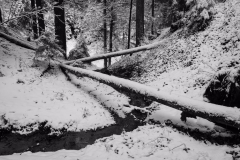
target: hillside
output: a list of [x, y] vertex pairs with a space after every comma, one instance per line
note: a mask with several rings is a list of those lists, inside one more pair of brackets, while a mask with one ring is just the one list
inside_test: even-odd
[[[41, 76], [48, 63], [41, 61], [33, 61], [34, 51], [20, 47], [0, 37], [0, 125], [0, 159], [6, 160], [25, 159], [53, 159], [82, 159], [140, 159], [164, 159], [223, 160], [240, 159], [239, 132], [230, 131], [202, 118], [187, 118], [186, 122], [181, 120], [181, 111], [177, 110], [155, 102], [144, 106], [150, 108], [153, 112], [146, 115], [148, 117], [141, 123], [135, 123], [136, 117], [128, 115], [135, 109], [130, 103], [130, 98], [108, 86], [86, 77], [80, 77], [70, 74], [71, 81], [67, 81], [66, 77], [53, 61], [53, 69]], [[131, 56], [126, 56], [108, 68], [109, 73], [138, 82], [165, 92], [180, 95], [202, 101], [204, 100], [203, 95], [211, 79], [219, 72], [223, 70], [232, 70], [239, 67], [240, 55], [240, 3], [236, 0], [230, 0], [223, 3], [217, 3], [214, 7], [215, 15], [209, 26], [205, 30], [189, 35], [187, 30], [183, 28], [172, 33], [169, 28], [163, 30], [161, 35], [155, 41], [163, 42], [158, 48], [144, 52], [136, 53]], [[23, 151], [18, 151], [12, 154], [10, 149], [18, 148], [28, 148]], [[239, 108], [234, 107], [235, 111], [239, 113]], [[56, 146], [61, 147], [59, 151]], [[13, 155], [3, 155], [9, 153]]]

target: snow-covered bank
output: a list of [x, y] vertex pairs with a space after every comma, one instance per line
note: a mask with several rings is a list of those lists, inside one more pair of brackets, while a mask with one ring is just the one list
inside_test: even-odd
[[[32, 68], [32, 52], [4, 41], [1, 38], [0, 47], [0, 102], [1, 126], [6, 127], [18, 127], [26, 125], [28, 123], [39, 122], [47, 120], [49, 124], [57, 128], [64, 127], [72, 131], [88, 128], [104, 127], [114, 123], [113, 119], [109, 113], [103, 106], [116, 109], [119, 109], [119, 116], [123, 113], [118, 104], [122, 104], [127, 103], [127, 98], [116, 93], [105, 86], [87, 78], [78, 78], [74, 77], [74, 84], [80, 86], [78, 88], [66, 81], [65, 77], [56, 69], [50, 74], [46, 74], [42, 77], [39, 77], [44, 68]], [[180, 120], [180, 111], [162, 105], [154, 102], [150, 107], [157, 108], [148, 118], [161, 122], [161, 125], [148, 125], [140, 127], [131, 132], [124, 132], [120, 135], [113, 135], [109, 137], [103, 138], [81, 150], [61, 150], [54, 152], [41, 152], [35, 153], [27, 152], [4, 156], [0, 156], [0, 159], [6, 160], [25, 159], [50, 159], [54, 160], [69, 159], [74, 160], [79, 159], [84, 160], [91, 159], [110, 159], [114, 160], [121, 159], [158, 159], [225, 160], [239, 159], [240, 156], [239, 133], [234, 134], [214, 125], [213, 123], [200, 118], [194, 119], [188, 118], [186, 123]], [[151, 60], [145, 63], [146, 73], [133, 79], [153, 87], [161, 91], [165, 91], [192, 98], [202, 100], [202, 93], [205, 86], [220, 61], [234, 57], [239, 58], [239, 23], [240, 3], [236, 0], [230, 0], [216, 6], [217, 13], [215, 18], [207, 30], [185, 38], [173, 35], [174, 42], [165, 48], [159, 48], [155, 53], [151, 54]], [[28, 133], [32, 130], [21, 130], [21, 133]], [[80, 136], [72, 141], [79, 141]], [[185, 51], [190, 53], [185, 55]], [[116, 100], [119, 95], [120, 98]]]
[[[41, 73], [47, 66], [47, 64], [41, 64], [43, 67], [32, 67], [33, 61], [33, 51], [27, 50], [1, 39], [0, 47], [1, 53], [0, 64], [1, 66], [0, 71], [4, 76], [0, 78], [0, 96], [1, 94], [0, 103], [1, 107], [0, 114], [1, 119], [0, 120], [1, 128], [5, 128], [12, 125], [15, 128], [20, 128], [28, 124], [40, 123], [46, 121], [48, 125], [56, 129], [59, 129], [64, 127], [72, 131], [92, 129], [106, 126], [115, 123], [109, 112], [97, 101], [93, 98], [67, 81], [65, 77], [57, 67], [51, 71], [51, 74], [46, 73], [43, 77], [40, 77]], [[21, 130], [22, 133], [32, 132], [31, 128], [24, 130], [26, 131]], [[37, 124], [35, 130], [38, 127]]]
[[55, 152], [43, 152], [33, 153], [27, 152], [20, 154], [15, 154], [10, 156], [6, 156], [0, 157], [0, 159], [7, 160], [14, 160], [21, 159], [28, 160], [32, 159], [45, 160], [60, 160], [67, 159], [72, 160], [77, 159], [86, 160], [99, 159], [103, 160], [104, 159], [115, 160], [119, 159], [126, 160], [130, 159], [147, 160], [165, 159], [169, 160], [172, 159], [176, 159], [207, 160], [230, 160], [233, 158], [229, 151], [235, 151], [227, 146], [219, 146], [211, 144], [207, 142], [201, 142], [197, 141], [190, 137], [186, 134], [184, 135], [175, 130], [166, 126], [154, 125], [147, 125], [138, 128], [132, 132], [123, 133], [120, 136], [116, 135], [111, 136], [106, 138], [100, 139], [94, 144], [83, 149], [78, 151], [72, 151], [62, 150]]

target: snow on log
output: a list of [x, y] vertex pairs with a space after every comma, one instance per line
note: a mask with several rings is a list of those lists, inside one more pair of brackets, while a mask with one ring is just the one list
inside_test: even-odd
[[33, 50], [36, 50], [38, 48], [35, 46], [33, 46], [21, 40], [11, 36], [4, 33], [0, 32], [0, 36], [6, 39], [11, 42], [16, 44], [22, 47]]
[[180, 96], [172, 94], [159, 91], [151, 87], [128, 80], [111, 76], [106, 75], [96, 72], [79, 68], [68, 66], [69, 65], [60, 64], [60, 67], [76, 75], [85, 76], [99, 81], [121, 91], [130, 92], [144, 96], [152, 100], [173, 108], [184, 111], [188, 112], [195, 115], [209, 120], [215, 122], [234, 127], [235, 128], [240, 129], [240, 110], [237, 108], [232, 108], [213, 104], [195, 100]]
[[102, 59], [104, 59], [112, 57], [116, 57], [118, 56], [130, 54], [138, 52], [147, 50], [155, 48], [161, 45], [162, 44], [164, 43], [162, 42], [159, 42], [151, 44], [138, 47], [133, 48], [120, 51], [108, 53], [106, 54], [102, 54], [91, 57], [88, 57], [75, 60], [67, 61], [63, 63], [66, 64], [70, 64], [74, 62], [80, 62], [78, 61], [85, 62], [90, 62]]

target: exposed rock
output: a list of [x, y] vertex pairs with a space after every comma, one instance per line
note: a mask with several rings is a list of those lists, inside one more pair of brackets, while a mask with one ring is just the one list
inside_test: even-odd
[[0, 77], [4, 77], [5, 76], [0, 70]]
[[25, 84], [25, 82], [23, 80], [19, 79], [18, 79], [16, 83], [18, 84], [23, 83], [21, 84]]

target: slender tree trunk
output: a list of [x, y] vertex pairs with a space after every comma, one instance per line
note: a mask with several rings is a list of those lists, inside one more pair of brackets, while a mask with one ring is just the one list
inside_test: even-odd
[[130, 7], [129, 21], [128, 34], [128, 45], [127, 49], [130, 49], [130, 45], [131, 35], [131, 24], [132, 14], [132, 10], [133, 0], [131, 0]]
[[123, 26], [122, 41], [123, 46], [125, 46], [125, 27]]
[[[104, 54], [108, 53], [107, 52], [107, 27], [106, 18], [107, 14], [106, 13], [107, 2], [108, 1], [104, 0], [104, 8], [103, 12], [104, 16], [104, 23], [103, 21], [104, 25], [103, 23], [104, 29]], [[107, 63], [107, 59], [104, 59], [104, 68], [107, 68], [108, 64]]]
[[69, 21], [71, 20], [66, 20], [66, 21], [70, 28], [71, 32], [71, 38], [74, 38], [75, 36], [75, 27], [74, 22]]
[[137, 14], [136, 19], [136, 47], [141, 45], [142, 40], [143, 42], [144, 36], [144, 0], [136, 0], [136, 16]]
[[[110, 30], [109, 45], [109, 52], [112, 52], [113, 50], [113, 39], [114, 25], [116, 18], [115, 19], [115, 14], [113, 10], [113, 6], [111, 6], [111, 17], [110, 26]], [[109, 60], [108, 63], [109, 67], [111, 64], [111, 58], [107, 59]]]
[[0, 23], [4, 22], [3, 21], [3, 15], [1, 7], [0, 9]]
[[152, 23], [151, 30], [151, 34], [154, 35], [154, 22], [155, 12], [154, 7], [155, 9], [155, 2], [156, 1], [152, 0]]
[[[39, 35], [42, 35], [43, 32], [45, 32], [45, 25], [43, 11], [39, 11], [41, 12], [38, 12], [37, 17], [38, 15], [38, 21]], [[36, 5], [38, 10], [42, 9], [43, 8], [42, 1], [43, 0], [36, 0]]]
[[55, 20], [55, 34], [56, 38], [58, 41], [58, 45], [65, 51], [64, 58], [67, 59], [66, 50], [66, 33], [65, 16], [65, 11], [63, 5], [63, 0], [56, 0], [54, 1], [58, 3], [56, 4], [55, 4], [54, 8]]
[[[33, 34], [33, 38], [36, 39], [38, 38], [38, 27], [36, 13], [33, 13], [32, 18], [32, 26]], [[33, 11], [37, 10], [36, 9], [36, 5], [34, 4], [36, 4], [35, 0], [31, 0], [31, 6]]]

